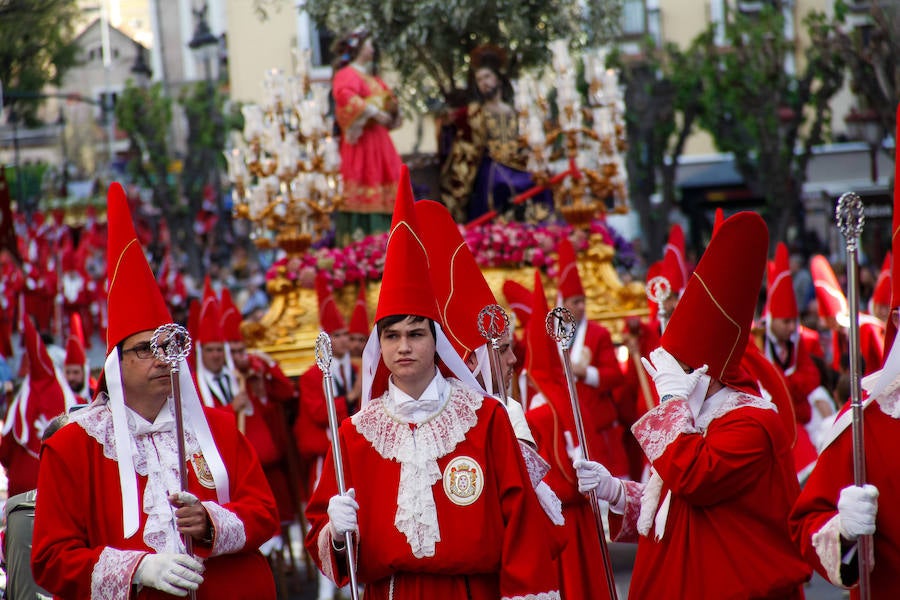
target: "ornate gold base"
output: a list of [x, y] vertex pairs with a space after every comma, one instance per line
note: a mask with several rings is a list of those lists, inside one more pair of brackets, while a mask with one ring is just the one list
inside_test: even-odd
[[[246, 322], [241, 325], [251, 347], [264, 351], [278, 361], [285, 373], [291, 376], [299, 376], [314, 363], [314, 343], [319, 331], [316, 294], [314, 290], [300, 287], [285, 276], [283, 270], [267, 284], [272, 301], [268, 312], [259, 324]], [[614, 341], [620, 342], [624, 319], [633, 316], [645, 317], [649, 312], [643, 283], [637, 282], [622, 283], [612, 263], [615, 249], [603, 243], [599, 235], [592, 235], [588, 252], [579, 257], [579, 270], [587, 295], [587, 317], [602, 323], [609, 329]], [[484, 269], [484, 275], [499, 302], [506, 305], [502, 290], [503, 281], [512, 279], [531, 289], [533, 285], [534, 269], [530, 267]], [[348, 319], [357, 296], [357, 285], [349, 285], [335, 291], [335, 298]], [[367, 301], [370, 317], [374, 314], [381, 282], [370, 282], [367, 287]], [[556, 294], [555, 283], [544, 276], [544, 283], [550, 305], [554, 306]]]

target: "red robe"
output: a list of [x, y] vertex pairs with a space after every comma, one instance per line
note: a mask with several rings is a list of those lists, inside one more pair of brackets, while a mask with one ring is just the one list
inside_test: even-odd
[[[395, 598], [496, 600], [500, 598], [559, 598], [555, 572], [541, 567], [552, 563], [548, 523], [532, 489], [506, 410], [494, 398], [484, 398], [465, 389], [455, 380], [449, 380], [450, 396], [442, 411], [428, 421], [415, 427], [391, 418], [384, 410], [384, 396], [374, 400], [339, 428], [346, 485], [355, 489], [359, 506], [358, 574], [368, 600], [387, 600], [392, 586]], [[306, 512], [311, 527], [305, 545], [321, 570], [340, 585], [350, 582], [343, 558], [334, 554], [327, 513], [328, 500], [338, 492], [330, 453]], [[420, 521], [409, 520], [409, 530], [404, 534], [394, 520], [400, 517], [400, 506], [421, 507]], [[433, 478], [433, 483], [399, 496], [401, 469], [417, 482]], [[433, 498], [432, 513], [414, 501]], [[436, 525], [438, 530], [415, 526], [420, 522]], [[418, 440], [413, 449], [413, 429]]]
[[[145, 553], [154, 551], [142, 535], [149, 516], [141, 510], [138, 532], [126, 540], [123, 534], [122, 503], [117, 462], [106, 456], [104, 448], [80, 423], [69, 423], [46, 442], [42, 456], [33, 538], [32, 569], [37, 583], [58, 596], [68, 598], [104, 597], [124, 600], [131, 597], [131, 579]], [[213, 482], [198, 479], [197, 471], [204, 463], [191, 459], [188, 467], [189, 491], [197, 496], [207, 509], [215, 531], [212, 545], [195, 542], [194, 553], [205, 560], [204, 582], [196, 593], [199, 599], [240, 599], [275, 598], [274, 582], [268, 564], [257, 548], [278, 531], [275, 504], [255, 454], [244, 437], [238, 433], [233, 418], [221, 411], [206, 409], [205, 413], [216, 444], [229, 474], [230, 502], [218, 505]], [[97, 430], [108, 431], [108, 439], [112, 439], [111, 413], [105, 403], [97, 401], [76, 418], [89, 417], [87, 411], [97, 411], [98, 419], [107, 418]], [[136, 475], [138, 479], [138, 503], [144, 507], [147, 475]], [[137, 598], [171, 597], [145, 586]]]
[[595, 439], [592, 449], [592, 459], [605, 465], [614, 476], [628, 475], [629, 467], [623, 441], [623, 432], [619, 420], [618, 410], [612, 392], [625, 381], [618, 363], [609, 331], [601, 325], [585, 319], [586, 328], [581, 356], [574, 356], [578, 349], [573, 346], [572, 353], [573, 364], [584, 358], [588, 358], [589, 365], [595, 369], [599, 380], [595, 386], [582, 379], [577, 379], [576, 387], [582, 409], [586, 436]]
[[[831, 433], [837, 438], [824, 448], [790, 516], [791, 533], [808, 563], [835, 585], [846, 587], [857, 586], [858, 561], [853, 559], [852, 568], [855, 575], [848, 580], [842, 579], [840, 566], [842, 554], [850, 548], [841, 549], [837, 519], [837, 503], [841, 489], [854, 483], [852, 463], [852, 437], [848, 410], [840, 416]], [[900, 511], [896, 510], [900, 497], [896, 465], [894, 461], [900, 441], [900, 419], [885, 411], [900, 415], [900, 396], [895, 392], [882, 401], [870, 401], [864, 410], [864, 436], [866, 455], [866, 480], [879, 489], [876, 529], [873, 539], [874, 563], [870, 576], [871, 598], [891, 598], [896, 596], [900, 569]], [[859, 598], [858, 586], [851, 590], [851, 598]]]
[[[790, 441], [772, 403], [725, 387], [704, 402], [705, 410], [696, 421], [686, 401], [675, 398], [652, 409], [632, 427], [658, 476], [643, 485], [627, 481], [625, 513], [617, 540], [627, 541], [640, 535], [629, 595], [633, 598], [737, 599], [758, 598], [802, 598], [801, 584], [810, 578], [810, 570], [791, 541], [786, 518], [799, 491], [791, 457]], [[661, 539], [657, 539], [656, 521], [670, 491], [669, 506]]]

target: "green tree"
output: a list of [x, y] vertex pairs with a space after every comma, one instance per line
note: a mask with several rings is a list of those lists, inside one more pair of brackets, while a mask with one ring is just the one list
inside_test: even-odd
[[620, 3], [616, 0], [597, 0], [587, 3], [570, 0], [385, 0], [347, 0], [339, 3], [329, 0], [308, 0], [305, 7], [317, 24], [341, 34], [363, 24], [372, 30], [386, 65], [396, 70], [407, 93], [399, 92], [423, 108], [427, 102], [436, 99], [448, 100], [465, 88], [469, 53], [480, 44], [493, 43], [509, 50], [510, 75], [515, 76], [519, 69], [547, 64], [549, 60], [548, 42], [560, 38], [568, 38], [576, 45], [593, 45], [609, 39], [618, 26]]
[[717, 43], [715, 27], [711, 27], [693, 42], [701, 52], [700, 75], [701, 109], [698, 115], [698, 125], [711, 134], [719, 151], [733, 154], [736, 167], [747, 186], [765, 200], [763, 214], [769, 225], [772, 244], [784, 240], [805, 244], [803, 205], [801, 193], [813, 147], [827, 141], [831, 118], [830, 99], [842, 88], [846, 64], [835, 46], [835, 26], [823, 13], [811, 12], [803, 20], [808, 40], [795, 72], [787, 70], [788, 57], [794, 55], [796, 41], [786, 38], [781, 2], [766, 4], [755, 15], [729, 14], [724, 26], [724, 44]]
[[80, 11], [76, 0], [0, 0], [0, 81], [3, 85], [5, 104], [13, 106], [26, 125], [37, 125], [36, 112], [41, 100], [34, 97], [34, 93], [39, 93], [49, 84], [59, 84], [66, 70], [76, 63], [76, 49], [73, 43], [74, 35], [74, 24]]

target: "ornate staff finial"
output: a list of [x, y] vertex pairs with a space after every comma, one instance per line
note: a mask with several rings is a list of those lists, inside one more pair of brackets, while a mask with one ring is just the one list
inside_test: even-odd
[[177, 366], [181, 361], [189, 356], [192, 346], [192, 341], [187, 329], [180, 325], [173, 323], [169, 323], [160, 326], [154, 332], [150, 341], [151, 351], [156, 358], [172, 367]]
[[330, 373], [330, 366], [332, 361], [333, 355], [332, 343], [329, 335], [324, 332], [320, 332], [316, 339], [314, 350], [316, 363], [323, 373]]
[[855, 250], [857, 246], [859, 237], [862, 231], [865, 219], [864, 206], [860, 197], [855, 193], [851, 192], [847, 192], [840, 197], [837, 203], [835, 211], [835, 217], [837, 225], [842, 234], [846, 240], [848, 250]]
[[545, 326], [548, 336], [561, 345], [566, 350], [570, 347], [575, 335], [577, 324], [573, 314], [567, 309], [563, 307], [556, 307], [548, 313], [545, 322]]
[[504, 309], [498, 304], [486, 305], [479, 313], [478, 318], [478, 328], [481, 335], [488, 341], [495, 345], [499, 345], [499, 342], [508, 331], [510, 326], [510, 320], [508, 315]]
[[671, 284], [667, 278], [661, 275], [659, 275], [650, 279], [647, 284], [646, 296], [649, 300], [660, 305], [671, 296]]

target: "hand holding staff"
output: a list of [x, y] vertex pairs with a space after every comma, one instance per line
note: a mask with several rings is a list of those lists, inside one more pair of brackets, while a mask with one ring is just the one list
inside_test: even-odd
[[510, 327], [510, 320], [508, 315], [502, 307], [496, 304], [491, 304], [483, 308], [478, 314], [478, 327], [481, 334], [489, 343], [490, 355], [490, 364], [496, 392], [505, 405], [508, 401], [508, 394], [503, 366], [501, 362], [500, 347]]
[[[577, 326], [575, 319], [570, 311], [562, 307], [556, 307], [548, 313], [545, 320], [546, 333], [557, 342], [561, 351], [564, 369], [570, 397], [578, 441], [584, 460], [590, 460], [586, 440], [579, 402], [569, 354], [569, 349], [574, 338]], [[612, 600], [617, 600], [617, 595], [602, 516], [597, 496], [595, 490], [590, 490], [589, 497], [601, 548], [601, 559], [604, 566], [609, 595]]]
[[[836, 206], [835, 215], [837, 225], [846, 241], [848, 299], [850, 322], [849, 330], [852, 434], [854, 485], [863, 486], [866, 482], [866, 475], [861, 384], [859, 316], [859, 299], [858, 242], [864, 222], [864, 208], [860, 197], [854, 193], [845, 193], [840, 198]], [[872, 566], [870, 560], [872, 539], [870, 535], [861, 535], [858, 539], [859, 591], [861, 600], [868, 600], [870, 596], [869, 574]]]
[[[174, 402], [178, 458], [179, 462], [180, 491], [188, 492], [187, 460], [184, 439], [184, 427], [181, 390], [179, 376], [181, 362], [189, 356], [193, 344], [187, 329], [173, 322], [159, 327], [154, 332], [150, 341], [151, 350], [156, 359], [169, 365], [170, 369], [170, 378]], [[182, 541], [187, 555], [193, 555], [191, 535], [182, 534]], [[192, 599], [196, 598], [196, 590], [191, 590], [189, 595]]]
[[[332, 454], [338, 490], [343, 497], [347, 492], [345, 483], [341, 450], [334, 396], [333, 379], [330, 368], [333, 355], [330, 336], [323, 332], [318, 335], [315, 345], [315, 353], [316, 363], [323, 375], [323, 384], [326, 402], [332, 446]], [[359, 600], [359, 592], [357, 582], [355, 543], [353, 533], [348, 531], [345, 535], [346, 555], [350, 581], [351, 596], [353, 600]]]

